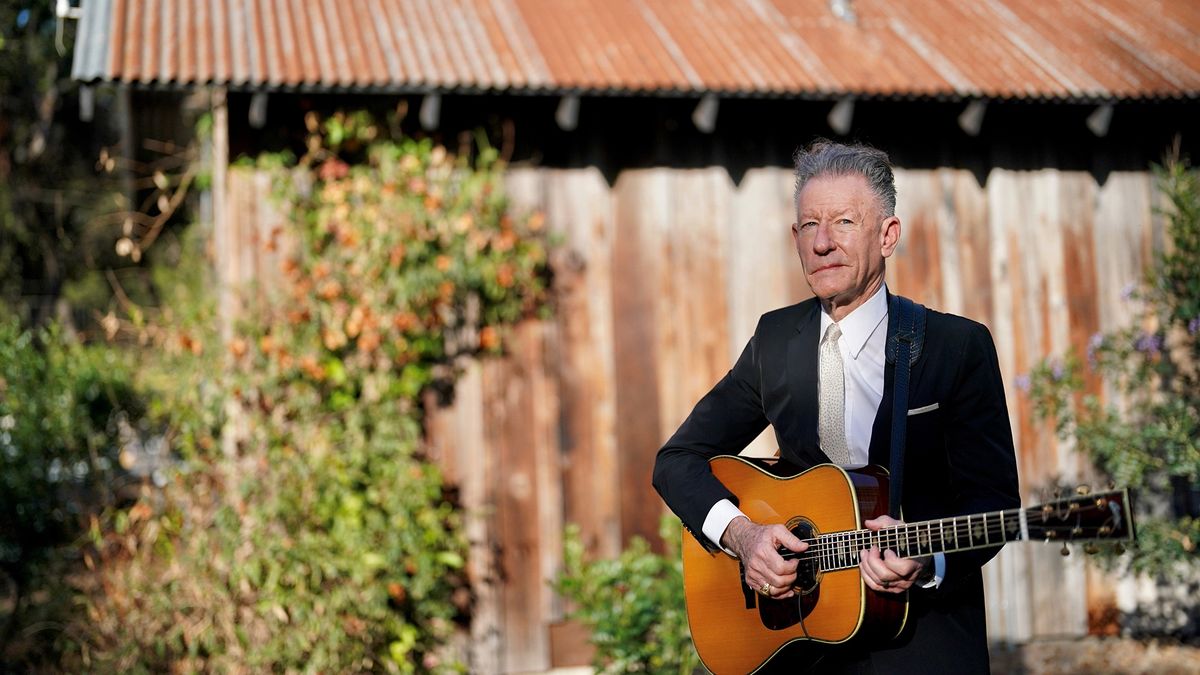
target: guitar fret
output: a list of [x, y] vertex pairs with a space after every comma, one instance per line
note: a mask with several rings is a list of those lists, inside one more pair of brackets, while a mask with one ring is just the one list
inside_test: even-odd
[[987, 522], [987, 513], [982, 514], [983, 521], [983, 525], [984, 539], [985, 545], [990, 543]]

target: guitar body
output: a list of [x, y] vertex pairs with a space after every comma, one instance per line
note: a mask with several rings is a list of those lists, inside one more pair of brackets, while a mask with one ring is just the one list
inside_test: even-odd
[[[685, 595], [693, 641], [704, 665], [714, 674], [755, 672], [787, 647], [789, 671], [796, 672], [819, 658], [825, 646], [862, 640], [877, 644], [895, 638], [904, 627], [908, 608], [907, 595], [883, 595], [866, 588], [857, 567], [802, 575], [805, 591], [788, 600], [770, 600], [745, 586], [739, 561], [724, 553], [710, 553], [690, 536], [684, 536], [683, 551]], [[794, 475], [779, 475], [741, 457], [723, 456], [711, 460], [712, 473], [739, 498], [739, 507], [754, 523], [786, 525], [803, 540], [826, 533], [861, 530], [863, 521], [885, 514], [889, 498], [886, 471], [875, 466], [849, 471], [833, 465], [820, 465]]]

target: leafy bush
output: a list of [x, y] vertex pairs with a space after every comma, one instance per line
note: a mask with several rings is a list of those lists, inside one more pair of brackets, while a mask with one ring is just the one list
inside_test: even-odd
[[[1181, 564], [1198, 570], [1200, 537], [1200, 273], [1200, 175], [1178, 160], [1157, 171], [1160, 189], [1169, 201], [1166, 232], [1170, 245], [1156, 260], [1140, 288], [1131, 284], [1125, 295], [1140, 307], [1130, 327], [1091, 337], [1086, 362], [1076, 355], [1047, 359], [1034, 368], [1026, 384], [1038, 414], [1053, 421], [1062, 437], [1075, 439], [1076, 447], [1094, 460], [1099, 469], [1120, 484], [1136, 488], [1140, 496], [1138, 553], [1128, 561], [1135, 571], [1172, 576], [1174, 567]], [[1108, 383], [1119, 397], [1105, 405], [1095, 396], [1078, 396], [1089, 373]]]
[[323, 121], [311, 115], [309, 153], [296, 163], [286, 157], [263, 158], [258, 166], [277, 172], [282, 212], [293, 215], [293, 228], [263, 246], [290, 246], [274, 300], [254, 310], [227, 345], [202, 324], [153, 328], [163, 373], [151, 379], [163, 390], [164, 412], [187, 464], [158, 505], [145, 501], [95, 534], [99, 583], [90, 598], [91, 623], [78, 629], [80, 665], [111, 669], [321, 672], [437, 672], [462, 670], [445, 645], [471, 611], [471, 595], [464, 569], [466, 548], [453, 495], [422, 450], [422, 395], [430, 386], [450, 390], [461, 357], [500, 351], [507, 325], [544, 307], [548, 280], [540, 216], [513, 217], [502, 192], [502, 163], [485, 147], [473, 163], [429, 142], [377, 140], [378, 128], [364, 115], [339, 115]]
[[660, 534], [668, 547], [664, 556], [653, 553], [644, 539], [634, 538], [617, 560], [587, 560], [577, 526], [569, 526], [566, 533], [563, 570], [554, 588], [578, 607], [570, 614], [591, 628], [591, 642], [597, 648], [593, 664], [600, 673], [650, 672], [689, 675], [699, 667], [699, 660], [690, 637], [683, 590], [682, 560], [678, 548], [681, 527], [677, 519], [666, 515], [660, 523]]
[[46, 600], [61, 600], [60, 577], [72, 555], [64, 549], [86, 530], [89, 518], [114, 500], [118, 467], [117, 425], [129, 415], [139, 416], [141, 407], [133, 388], [128, 365], [114, 351], [82, 347], [54, 324], [40, 329], [22, 328], [14, 317], [0, 317], [0, 579], [5, 583], [0, 594], [10, 609], [0, 620], [0, 665], [19, 652], [30, 652], [30, 644], [9, 645], [16, 631], [38, 623], [37, 619], [61, 619], [61, 607], [51, 607]]

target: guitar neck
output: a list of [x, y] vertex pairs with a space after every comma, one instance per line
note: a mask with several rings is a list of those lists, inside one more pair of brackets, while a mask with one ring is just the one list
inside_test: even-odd
[[1128, 509], [1127, 491], [1123, 490], [1088, 496], [1081, 496], [1037, 506], [909, 523], [875, 531], [864, 529], [823, 534], [807, 541], [809, 547], [804, 553], [782, 552], [785, 558], [797, 558], [815, 563], [825, 572], [858, 566], [860, 551], [874, 547], [883, 550], [890, 549], [903, 558], [910, 558], [1001, 546], [1009, 542], [1025, 540], [1059, 541], [1132, 540], [1132, 521]]

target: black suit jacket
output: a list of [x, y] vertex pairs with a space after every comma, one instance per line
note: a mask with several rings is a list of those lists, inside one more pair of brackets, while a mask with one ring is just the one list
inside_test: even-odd
[[[1015, 455], [1000, 372], [993, 341], [985, 326], [967, 319], [930, 310], [921, 358], [912, 366], [908, 406], [911, 412], [907, 424], [902, 515], [907, 522], [1019, 507]], [[695, 406], [694, 410], [658, 453], [653, 480], [656, 489], [692, 535], [711, 551], [717, 548], [700, 531], [710, 508], [721, 499], [739, 500], [710, 473], [707, 460], [716, 455], [738, 453], [770, 423], [774, 429], [782, 458], [803, 468], [830, 461], [819, 447], [817, 424], [817, 359], [821, 309], [815, 298], [764, 315], [733, 369]], [[996, 553], [997, 548], [947, 554], [944, 583], [936, 590], [915, 589], [911, 592], [910, 631], [897, 643], [870, 656], [878, 672], [938, 672], [939, 662], [958, 673], [987, 671], [987, 652], [980, 567]], [[889, 466], [893, 365], [885, 365], [885, 393], [875, 419], [870, 447], [870, 463]]]

